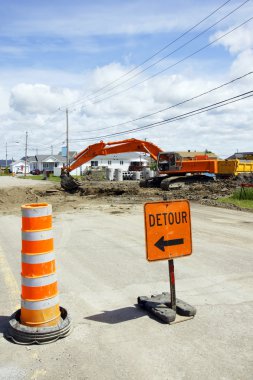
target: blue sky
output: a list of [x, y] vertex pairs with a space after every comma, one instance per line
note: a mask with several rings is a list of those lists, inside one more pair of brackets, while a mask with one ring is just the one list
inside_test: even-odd
[[[202, 2], [194, 1], [194, 9], [191, 2], [183, 1], [177, 3], [177, 8], [173, 1], [94, 1], [75, 1], [71, 2], [63, 1], [13, 1], [9, 2], [0, 1], [0, 11], [2, 16], [1, 35], [1, 45], [3, 53], [1, 57], [1, 66], [17, 67], [54, 68], [80, 72], [116, 61], [122, 64], [139, 64], [149, 55], [161, 48], [200, 19], [198, 11], [202, 9], [204, 15], [216, 8], [220, 3], [213, 1], [211, 6], [203, 8]], [[180, 57], [196, 46], [206, 42], [208, 34], [200, 38], [188, 48], [176, 55]], [[215, 56], [209, 51], [205, 51], [205, 58], [215, 60]], [[221, 52], [225, 63], [227, 56], [226, 52], [220, 50], [219, 57], [221, 59]], [[220, 11], [210, 21], [214, 21], [224, 12]], [[204, 24], [199, 29], [200, 31], [209, 24]], [[188, 36], [195, 36], [195, 31]], [[228, 4], [227, 11], [231, 8]], [[222, 25], [228, 25], [225, 21]]]
[[[217, 43], [141, 85], [97, 104], [87, 100], [87, 96], [123, 75], [169, 43], [220, 6], [226, 1], [205, 2], [201, 1], [130, 0], [114, 1], [36, 1], [0, 0], [1, 23], [0, 28], [0, 99], [2, 106], [0, 110], [0, 155], [4, 158], [6, 142], [10, 146], [9, 153], [17, 158], [23, 150], [25, 131], [29, 133], [29, 153], [33, 154], [36, 149], [43, 153], [49, 152], [52, 144], [57, 151], [64, 142], [64, 107], [76, 102], [70, 113], [70, 129], [71, 149], [79, 150], [90, 144], [89, 137], [100, 137], [97, 128], [108, 127], [108, 133], [120, 131], [117, 127], [109, 129], [110, 126], [159, 110], [221, 84], [247, 72], [253, 67], [252, 41], [252, 21]], [[221, 111], [206, 114], [165, 127], [131, 135], [122, 135], [122, 139], [127, 137], [146, 138], [167, 150], [202, 149], [208, 148], [224, 156], [238, 150], [253, 150], [247, 137], [253, 131], [249, 111], [252, 102], [251, 98]], [[247, 19], [253, 15], [252, 0], [194, 41], [138, 77], [118, 88], [123, 89], [175, 63]], [[237, 94], [252, 89], [252, 76], [243, 81], [211, 96], [155, 118], [148, 118], [147, 122], [160, 120]], [[163, 57], [220, 19], [245, 1], [231, 0], [214, 15], [156, 57], [151, 62]], [[85, 141], [76, 141], [81, 135]], [[224, 137], [228, 141], [224, 147]], [[141, 124], [131, 123], [133, 127]], [[54, 112], [61, 107], [62, 111]], [[235, 108], [237, 113], [235, 122]]]

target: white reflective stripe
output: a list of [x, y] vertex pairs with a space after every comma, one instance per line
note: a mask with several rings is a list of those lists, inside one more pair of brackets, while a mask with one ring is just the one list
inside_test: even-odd
[[25, 309], [32, 310], [41, 310], [49, 308], [54, 306], [58, 304], [59, 302], [59, 297], [58, 295], [54, 297], [46, 300], [36, 301], [26, 301], [28, 300], [21, 299], [21, 307]]
[[22, 230], [22, 240], [29, 241], [36, 241], [52, 239], [53, 237], [53, 233], [52, 229], [47, 230], [38, 231], [30, 232], [23, 232]]
[[22, 211], [22, 216], [31, 218], [36, 217], [48, 216], [52, 215], [52, 207], [51, 205], [47, 205], [43, 206], [43, 205], [36, 207], [38, 206], [32, 207], [27, 207], [30, 205], [26, 205], [21, 207]]
[[55, 253], [53, 252], [49, 252], [51, 253], [43, 254], [29, 255], [25, 254], [21, 254], [21, 259], [23, 263], [33, 264], [37, 264], [49, 262], [53, 260], [55, 260]]
[[57, 278], [56, 274], [52, 274], [52, 275], [40, 277], [33, 278], [29, 277], [25, 277], [21, 276], [21, 282], [23, 286], [32, 287], [37, 287], [49, 285], [56, 282], [57, 280]]

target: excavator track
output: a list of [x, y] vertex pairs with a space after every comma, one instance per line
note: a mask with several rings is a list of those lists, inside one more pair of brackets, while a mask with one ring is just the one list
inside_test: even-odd
[[152, 178], [144, 179], [140, 181], [139, 186], [143, 188], [160, 188], [162, 180], [165, 178], [163, 177], [154, 177]]
[[210, 182], [215, 180], [215, 178], [210, 176], [202, 175], [194, 175], [190, 176], [180, 176], [168, 177], [162, 180], [160, 185], [161, 189], [165, 190], [169, 190], [173, 188], [180, 188], [185, 186], [189, 184], [202, 182]]

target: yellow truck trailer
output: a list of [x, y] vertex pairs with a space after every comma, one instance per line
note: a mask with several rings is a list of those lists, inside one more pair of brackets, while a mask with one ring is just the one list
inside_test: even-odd
[[232, 175], [236, 176], [239, 174], [253, 173], [253, 161], [246, 161], [248, 160], [242, 161], [237, 159], [233, 159], [231, 160], [218, 160], [217, 170], [217, 174], [222, 176], [223, 175], [227, 176], [228, 175]]

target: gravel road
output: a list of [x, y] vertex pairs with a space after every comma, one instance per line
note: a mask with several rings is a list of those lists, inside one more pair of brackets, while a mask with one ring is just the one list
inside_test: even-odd
[[46, 185], [48, 186], [53, 184], [49, 181], [36, 180], [26, 179], [24, 180], [23, 178], [19, 177], [4, 176], [0, 176], [0, 188], [17, 187], [31, 187], [42, 185]]
[[18, 380], [39, 379], [138, 380], [199, 379], [252, 380], [253, 369], [252, 365], [253, 261], [252, 253], [253, 237], [252, 233], [253, 217], [252, 213], [208, 207], [196, 204], [191, 205], [193, 236], [193, 256], [175, 260], [176, 285], [177, 297], [198, 308], [195, 319], [169, 326], [150, 318], [144, 310], [135, 307], [137, 297], [169, 291], [167, 261], [148, 263], [145, 258], [145, 243], [142, 205], [127, 205], [125, 209], [106, 203], [96, 207], [87, 203], [78, 209], [54, 215], [54, 230], [61, 305], [67, 308], [72, 318], [73, 332], [69, 337], [49, 345], [23, 347], [8, 342], [3, 337], [9, 315], [20, 307], [20, 216], [8, 214], [0, 216], [0, 369], [0, 379]]

